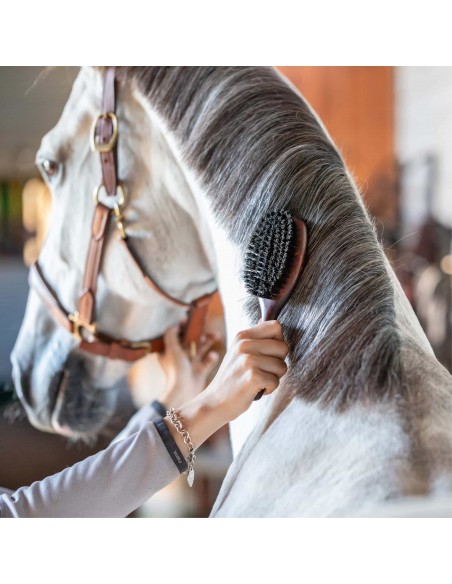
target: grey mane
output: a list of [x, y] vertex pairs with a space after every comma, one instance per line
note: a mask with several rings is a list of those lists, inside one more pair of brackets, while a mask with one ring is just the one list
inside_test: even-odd
[[[239, 67], [148, 67], [119, 69], [124, 82], [135, 82], [174, 135], [185, 163], [195, 171], [218, 219], [234, 242], [244, 251], [257, 222], [270, 209], [284, 208], [307, 223], [309, 241], [307, 265], [289, 303], [280, 316], [291, 350], [291, 365], [287, 383], [289, 388], [307, 400], [333, 404], [341, 409], [358, 400], [375, 400], [400, 396], [405, 390], [401, 353], [401, 341], [395, 320], [394, 293], [374, 227], [358, 198], [356, 188], [339, 153], [303, 99], [271, 68]], [[260, 318], [257, 302], [251, 298], [247, 306], [255, 322]]]

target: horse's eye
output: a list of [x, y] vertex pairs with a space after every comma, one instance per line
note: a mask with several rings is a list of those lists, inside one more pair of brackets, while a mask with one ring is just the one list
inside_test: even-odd
[[46, 176], [50, 179], [57, 175], [59, 167], [58, 163], [55, 161], [50, 159], [46, 159], [41, 163], [41, 167]]

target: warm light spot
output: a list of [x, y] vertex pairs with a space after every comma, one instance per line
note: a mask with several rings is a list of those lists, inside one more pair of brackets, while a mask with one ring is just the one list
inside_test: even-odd
[[25, 265], [29, 267], [35, 262], [39, 255], [39, 251], [35, 237], [31, 237], [24, 243], [23, 250], [23, 260]]
[[22, 193], [22, 217], [24, 228], [32, 234], [30, 238], [25, 242], [23, 255], [25, 264], [29, 266], [36, 260], [47, 233], [51, 209], [51, 195], [43, 180], [34, 178], [27, 181], [24, 186]]
[[443, 257], [440, 263], [441, 270], [448, 275], [452, 275], [452, 254], [450, 254]]

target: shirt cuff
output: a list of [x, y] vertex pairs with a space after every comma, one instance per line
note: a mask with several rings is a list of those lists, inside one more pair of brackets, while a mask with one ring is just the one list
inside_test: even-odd
[[155, 419], [154, 424], [159, 434], [173, 461], [177, 467], [180, 473], [184, 472], [188, 469], [188, 465], [180, 450], [177, 445], [163, 419], [160, 418], [156, 420]]

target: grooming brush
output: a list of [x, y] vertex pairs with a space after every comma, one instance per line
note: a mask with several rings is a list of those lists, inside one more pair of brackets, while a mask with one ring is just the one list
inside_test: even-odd
[[[247, 291], [258, 298], [261, 311], [261, 322], [276, 319], [288, 300], [291, 294], [303, 268], [307, 242], [307, 232], [305, 223], [293, 217], [289, 212], [280, 210], [268, 212], [259, 223], [252, 236], [244, 260], [243, 280]], [[261, 389], [254, 399], [259, 400], [266, 389]]]

